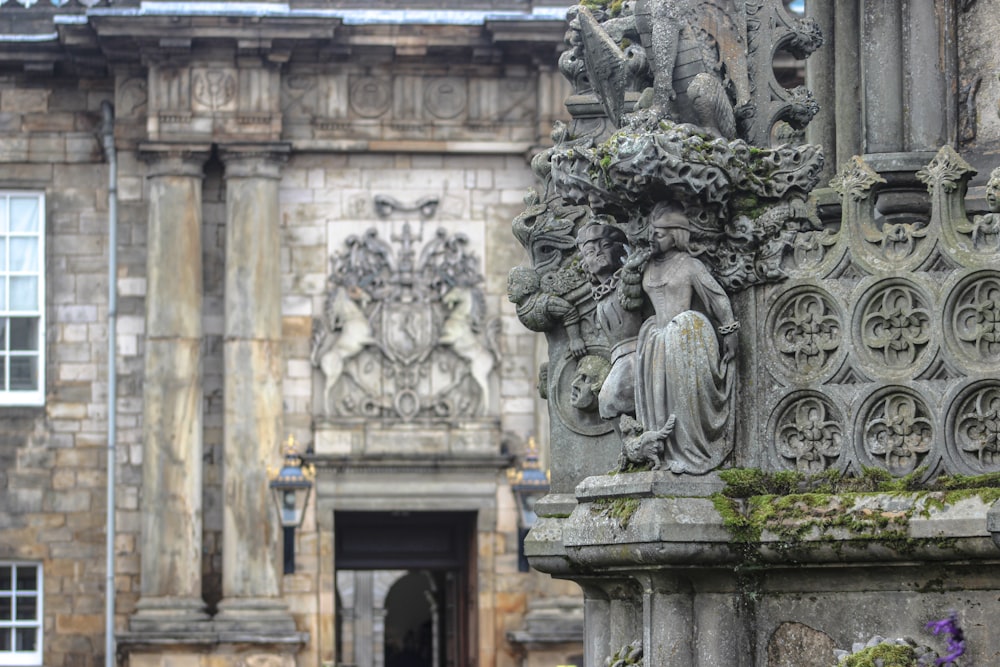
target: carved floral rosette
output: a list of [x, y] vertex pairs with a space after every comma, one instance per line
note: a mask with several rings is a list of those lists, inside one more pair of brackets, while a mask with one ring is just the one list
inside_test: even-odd
[[490, 410], [498, 356], [496, 342], [499, 320], [486, 318], [479, 261], [469, 247], [468, 237], [439, 228], [427, 242], [406, 223], [401, 232], [384, 239], [374, 227], [346, 239], [342, 250], [333, 256], [323, 316], [315, 321], [311, 359], [323, 377], [318, 413], [327, 418], [376, 419], [390, 421], [440, 421], [483, 416]]

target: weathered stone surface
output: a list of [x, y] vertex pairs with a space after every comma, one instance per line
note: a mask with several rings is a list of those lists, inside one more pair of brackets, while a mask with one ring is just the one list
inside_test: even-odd
[[767, 646], [767, 667], [829, 667], [835, 646], [833, 640], [826, 634], [801, 623], [789, 622], [782, 624], [773, 632]]

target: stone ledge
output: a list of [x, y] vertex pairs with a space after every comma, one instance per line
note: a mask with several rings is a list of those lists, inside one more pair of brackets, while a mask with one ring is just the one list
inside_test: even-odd
[[579, 504], [568, 518], [543, 518], [526, 539], [526, 552], [537, 568], [562, 565], [541, 563], [556, 557], [577, 568], [691, 566], [707, 568], [729, 568], [743, 563], [765, 565], [937, 561], [960, 559], [996, 560], [1000, 555], [994, 540], [1000, 520], [991, 499], [968, 494], [955, 497], [942, 492], [848, 494], [834, 495], [809, 494], [730, 500], [730, 508], [720, 507], [718, 498], [652, 496], [652, 479], [647, 475], [625, 489], [609, 488], [603, 497], [598, 491], [603, 480], [591, 477], [578, 487]]
[[252, 633], [246, 632], [191, 629], [184, 632], [127, 632], [115, 634], [120, 653], [148, 649], [159, 649], [169, 647], [188, 647], [203, 653], [220, 646], [258, 650], [263, 646], [279, 647], [284, 651], [296, 650], [307, 643], [310, 637], [308, 632], [293, 632], [278, 634]]

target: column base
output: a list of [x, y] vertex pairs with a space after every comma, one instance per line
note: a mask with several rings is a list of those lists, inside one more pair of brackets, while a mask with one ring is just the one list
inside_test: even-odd
[[205, 603], [199, 598], [177, 597], [143, 597], [137, 602], [135, 614], [129, 620], [130, 633], [159, 636], [191, 633], [196, 635], [211, 632], [210, 619], [206, 611]]
[[297, 634], [297, 629], [285, 603], [277, 598], [226, 598], [218, 604], [218, 611], [213, 620], [213, 626], [222, 641], [234, 641], [249, 637], [263, 638], [268, 637], [285, 637]]

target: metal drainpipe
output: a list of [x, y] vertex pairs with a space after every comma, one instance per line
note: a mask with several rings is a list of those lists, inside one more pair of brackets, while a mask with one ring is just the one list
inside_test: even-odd
[[103, 147], [109, 170], [108, 181], [108, 339], [108, 399], [107, 465], [106, 544], [105, 621], [105, 667], [116, 667], [115, 617], [115, 559], [116, 435], [116, 345], [117, 299], [116, 279], [117, 269], [117, 157], [114, 140], [114, 111], [109, 101], [103, 101], [101, 107], [103, 119], [102, 130]]

